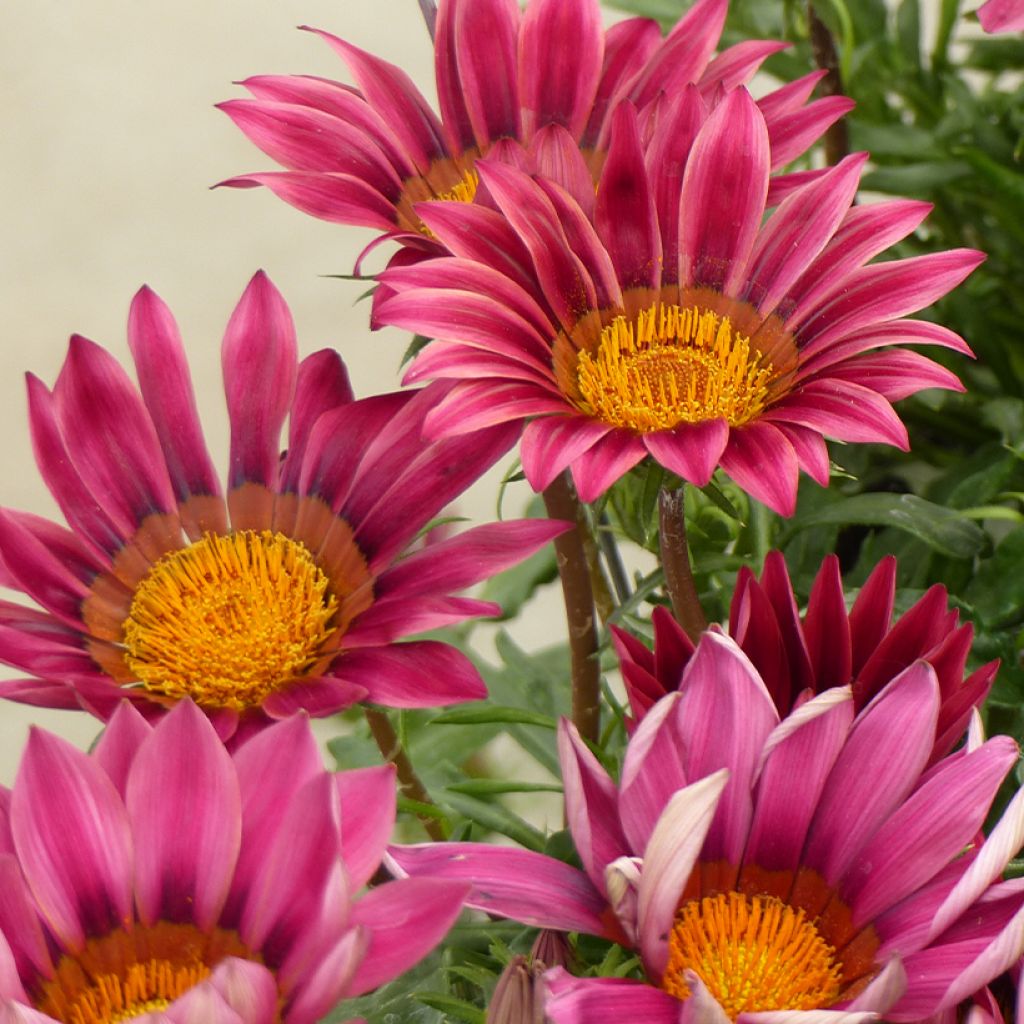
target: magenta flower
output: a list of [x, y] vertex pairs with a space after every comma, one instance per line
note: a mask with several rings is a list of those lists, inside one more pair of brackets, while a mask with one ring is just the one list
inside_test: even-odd
[[977, 15], [984, 30], [989, 33], [1001, 33], [1015, 31], [1024, 31], [1024, 0], [988, 0], [977, 11]]
[[390, 882], [357, 896], [379, 864], [395, 819], [395, 785], [391, 766], [327, 774], [304, 715], [276, 723], [229, 755], [207, 719], [186, 699], [153, 728], [126, 702], [115, 713], [91, 757], [40, 729], [32, 732], [12, 791], [4, 790], [0, 846], [4, 896], [0, 912], [0, 1019], [8, 1022], [102, 1024], [130, 1019], [162, 1024], [313, 1024], [342, 998], [360, 995], [407, 970], [436, 945], [459, 914], [466, 885], [425, 879]]
[[791, 187], [762, 226], [771, 197], [769, 144], [764, 115], [742, 87], [727, 95], [710, 113], [698, 90], [691, 86], [661, 112], [653, 137], [645, 147], [634, 107], [619, 105], [596, 197], [566, 176], [559, 185], [487, 159], [477, 167], [500, 212], [452, 204], [423, 203], [417, 211], [455, 258], [439, 258], [387, 271], [382, 279], [392, 291], [375, 306], [376, 322], [399, 325], [439, 339], [418, 355], [406, 379], [449, 378], [460, 381], [425, 421], [432, 436], [447, 436], [501, 422], [528, 422], [520, 449], [524, 471], [533, 488], [541, 490], [569, 465], [582, 500], [593, 500], [645, 455], [701, 487], [719, 465], [746, 491], [784, 515], [793, 513], [800, 468], [824, 486], [830, 474], [823, 434], [845, 441], [880, 441], [907, 448], [907, 431], [889, 403], [927, 387], [963, 389], [954, 374], [918, 354], [890, 345], [931, 343], [970, 354], [961, 337], [935, 324], [899, 318], [934, 301], [962, 280], [984, 257], [965, 249], [873, 264], [868, 261], [918, 226], [930, 206], [901, 200], [852, 207], [865, 155], [856, 155]]
[[[251, 141], [288, 170], [235, 177], [223, 184], [239, 187], [265, 186], [298, 209], [325, 220], [379, 229], [423, 255], [439, 252], [431, 231], [413, 207], [422, 200], [472, 201], [478, 188], [477, 159], [505, 140], [519, 140], [543, 168], [567, 162], [592, 183], [587, 163], [596, 171], [608, 146], [611, 109], [624, 98], [648, 112], [692, 82], [706, 98], [749, 81], [766, 58], [787, 45], [777, 41], [746, 41], [715, 55], [729, 0], [699, 0], [663, 40], [656, 21], [636, 17], [603, 30], [598, 0], [531, 0], [522, 13], [514, 0], [441, 0], [437, 11], [435, 57], [440, 120], [403, 70], [325, 32], [316, 32], [342, 57], [358, 88], [315, 77], [255, 76], [242, 83], [255, 98], [219, 104]], [[853, 104], [844, 97], [827, 97], [805, 104], [822, 73], [814, 73], [771, 94], [762, 101], [778, 167], [796, 158]]]
[[[260, 273], [249, 284], [227, 327], [222, 354], [232, 438], [228, 487], [224, 495], [206, 448], [177, 327], [164, 302], [144, 287], [132, 303], [128, 334], [140, 382], [138, 390], [112, 356], [91, 342], [76, 336], [53, 391], [29, 376], [30, 419], [37, 464], [71, 529], [14, 510], [0, 510], [0, 582], [32, 597], [44, 610], [0, 602], [0, 659], [34, 677], [0, 683], [0, 695], [29, 703], [87, 709], [106, 719], [125, 697], [151, 715], [188, 696], [214, 717], [221, 735], [230, 736], [242, 718], [248, 729], [305, 708], [312, 715], [327, 715], [362, 699], [397, 707], [421, 707], [480, 698], [486, 691], [476, 669], [457, 649], [436, 641], [393, 642], [404, 636], [497, 611], [495, 604], [450, 595], [518, 561], [567, 527], [541, 520], [483, 525], [402, 556], [423, 526], [506, 451], [515, 433], [503, 426], [433, 444], [420, 441], [423, 418], [444, 390], [389, 394], [354, 402], [341, 359], [326, 349], [297, 363], [295, 331], [285, 301]], [[288, 417], [288, 450], [282, 454], [278, 439]]]
[[819, 1024], [827, 1019], [818, 1010], [845, 1010], [847, 1024], [884, 1017], [895, 1022], [915, 1021], [951, 1007], [1007, 968], [1024, 949], [1024, 886], [999, 879], [1024, 837], [1024, 794], [1018, 794], [985, 842], [976, 838], [1001, 783], [1018, 759], [1017, 745], [1005, 736], [982, 742], [975, 729], [966, 748], [930, 766], [942, 698], [934, 668], [919, 660], [886, 685], [859, 714], [848, 685], [813, 696], [783, 719], [756, 670], [729, 637], [706, 632], [685, 670], [680, 689], [653, 707], [629, 743], [616, 785], [570, 724], [562, 722], [559, 738], [567, 817], [584, 870], [530, 851], [467, 843], [389, 848], [391, 859], [408, 874], [472, 882], [467, 904], [526, 924], [602, 935], [638, 950], [647, 980], [575, 979], [560, 971], [551, 976], [547, 1013], [555, 1024], [609, 1024], [620, 1021], [768, 1024]]
[[[739, 572], [731, 603], [728, 632], [757, 669], [780, 715], [786, 715], [810, 697], [832, 687], [849, 684], [857, 711], [869, 703], [892, 679], [920, 659], [932, 665], [939, 683], [940, 709], [933, 760], [946, 755], [963, 736], [973, 711], [986, 699], [999, 666], [996, 660], [964, 677], [973, 636], [971, 623], [959, 624], [959, 612], [949, 608], [946, 588], [937, 584], [892, 624], [896, 574], [896, 558], [887, 557], [872, 571], [848, 613], [837, 556], [827, 555], [815, 579], [805, 613], [801, 617], [782, 553], [769, 552], [760, 582], [745, 565]], [[654, 650], [615, 625], [611, 629], [633, 715], [639, 722], [662, 696], [677, 689], [695, 647], [668, 609], [659, 606], [653, 611]]]

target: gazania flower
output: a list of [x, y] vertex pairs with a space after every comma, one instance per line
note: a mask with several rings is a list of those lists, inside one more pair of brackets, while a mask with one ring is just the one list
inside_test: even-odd
[[[480, 526], [400, 558], [425, 524], [508, 449], [513, 436], [505, 426], [433, 445], [420, 441], [423, 417], [440, 393], [429, 390], [354, 401], [339, 356], [323, 350], [297, 364], [295, 332], [287, 306], [264, 275], [256, 275], [235, 310], [224, 337], [223, 362], [231, 432], [230, 469], [225, 497], [205, 446], [178, 331], [168, 308], [146, 288], [132, 302], [128, 337], [139, 375], [139, 391], [107, 351], [76, 336], [52, 393], [31, 375], [28, 382], [32, 434], [37, 463], [71, 530], [12, 509], [0, 511], [0, 560], [4, 583], [36, 600], [43, 610], [0, 603], [0, 659], [35, 678], [2, 682], [0, 695], [30, 703], [88, 709], [105, 718], [126, 697], [153, 714], [188, 696], [212, 715], [226, 737], [243, 717], [248, 728], [301, 709], [324, 716], [361, 699], [398, 707], [428, 706], [483, 697], [485, 687], [468, 659], [449, 645], [426, 640], [397, 644], [396, 638], [495, 611], [496, 605], [449, 595], [518, 561], [566, 527], [540, 520]], [[278, 435], [289, 417], [287, 452], [281, 453]]]
[[824, 485], [830, 474], [823, 434], [845, 441], [880, 441], [907, 448], [907, 432], [889, 402], [928, 387], [962, 389], [954, 374], [912, 351], [879, 348], [905, 343], [938, 345], [969, 353], [963, 339], [939, 325], [899, 318], [934, 301], [963, 279], [984, 256], [965, 249], [869, 265], [868, 261], [919, 225], [929, 205], [901, 200], [851, 207], [865, 156], [855, 155], [788, 192], [764, 225], [771, 159], [764, 115], [742, 87], [729, 93], [711, 113], [696, 87], [688, 87], [662, 115], [646, 147], [631, 103], [619, 105], [595, 200], [563, 177], [563, 187], [494, 161], [480, 161], [478, 170], [500, 212], [426, 202], [417, 210], [453, 256], [387, 270], [382, 279], [392, 291], [375, 306], [376, 321], [414, 329], [436, 339], [413, 362], [407, 379], [448, 378], [460, 381], [426, 420], [432, 437], [530, 417], [520, 450], [527, 479], [539, 491], [570, 465], [581, 499], [591, 501], [646, 455], [700, 487], [719, 465], [746, 491], [784, 515], [794, 511], [799, 468]]
[[[946, 588], [937, 584], [892, 624], [897, 561], [891, 556], [882, 560], [868, 578], [848, 613], [838, 559], [827, 555], [812, 587], [806, 610], [801, 617], [782, 553], [769, 552], [760, 582], [747, 566], [740, 569], [730, 607], [728, 632], [757, 669], [781, 716], [787, 714], [808, 697], [838, 685], [850, 684], [855, 707], [861, 710], [892, 679], [920, 659], [932, 664], [939, 684], [941, 703], [933, 759], [945, 755], [963, 736], [973, 711], [987, 696], [999, 666], [996, 660], [963, 677], [974, 634], [971, 623], [959, 624], [959, 612], [949, 608]], [[653, 611], [654, 651], [617, 626], [611, 629], [633, 715], [640, 721], [660, 697], [676, 689], [696, 648], [668, 610], [660, 606]]]
[[460, 912], [465, 884], [419, 880], [386, 883], [358, 896], [378, 865], [395, 821], [395, 785], [391, 766], [328, 774], [304, 715], [274, 725], [229, 755], [206, 718], [186, 700], [153, 728], [126, 702], [115, 713], [91, 757], [49, 733], [33, 730], [12, 791], [3, 790], [6, 811], [0, 829], [4, 900], [0, 909], [0, 1019], [35, 1023], [108, 1024], [132, 1019], [162, 1024], [313, 1024], [344, 997], [361, 995], [410, 968], [438, 943]]
[[[766, 58], [786, 45], [775, 41], [746, 41], [715, 55], [729, 0], [699, 0], [664, 39], [653, 19], [632, 18], [604, 31], [598, 0], [531, 0], [522, 13], [514, 0], [440, 0], [436, 22], [435, 60], [440, 119], [403, 70], [323, 31], [316, 32], [342, 57], [359, 88], [315, 77], [257, 75], [242, 83], [254, 97], [219, 104], [251, 141], [287, 170], [234, 177], [223, 184], [238, 187], [265, 186], [300, 210], [326, 220], [367, 226], [401, 238], [410, 257], [439, 251], [430, 229], [413, 208], [421, 200], [472, 201], [480, 184], [475, 162], [505, 140], [520, 141], [543, 168], [569, 164], [593, 183], [586, 162], [596, 171], [608, 146], [610, 112], [621, 99], [629, 99], [646, 113], [693, 81], [706, 98], [749, 81]], [[854, 104], [841, 96], [805, 103], [822, 74], [815, 73], [775, 91], [761, 102], [772, 138], [775, 166], [782, 166], [799, 155]]]
[[849, 1024], [882, 1016], [895, 1022], [919, 1020], [956, 1004], [1008, 967], [1024, 948], [1024, 892], [1019, 882], [998, 881], [1024, 835], [1024, 794], [1016, 797], [986, 842], [975, 841], [1001, 783], [1018, 759], [1017, 745], [1005, 736], [982, 742], [975, 731], [967, 748], [929, 767], [942, 698], [934, 668], [920, 660], [889, 683], [858, 715], [848, 685], [816, 694], [782, 720], [764, 683], [731, 638], [707, 632], [685, 670], [680, 690], [656, 704], [631, 738], [616, 785], [569, 723], [562, 722], [559, 739], [568, 820], [584, 870], [537, 853], [473, 843], [389, 848], [390, 858], [409, 875], [466, 880], [475, 886], [466, 904], [532, 925], [598, 934], [638, 950], [646, 980], [574, 979], [563, 973], [550, 974], [548, 1017], [557, 1024], [623, 1020], [820, 1024], [823, 1010], [846, 1010]]
[[977, 15], [984, 30], [989, 33], [999, 33], [1015, 31], [1024, 31], [1024, 0], [988, 0], [977, 10]]

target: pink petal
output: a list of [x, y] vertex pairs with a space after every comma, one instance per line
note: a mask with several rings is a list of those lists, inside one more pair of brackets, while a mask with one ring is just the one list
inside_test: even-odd
[[939, 388], [960, 392], [964, 391], [965, 387], [954, 373], [917, 352], [905, 350], [892, 350], [884, 352], [858, 357], [829, 368], [829, 378], [856, 384], [874, 391], [889, 401], [897, 401], [928, 388]]
[[353, 890], [358, 890], [369, 880], [379, 867], [395, 824], [396, 804], [395, 767], [391, 764], [338, 772], [334, 777], [338, 791], [341, 809], [341, 851], [348, 878]]
[[141, 919], [148, 924], [162, 918], [194, 921], [203, 929], [211, 928], [220, 914], [233, 875], [241, 841], [241, 805], [236, 774], [232, 761], [206, 716], [190, 701], [182, 701], [165, 717], [142, 744], [134, 760], [126, 786], [126, 800], [135, 846], [135, 879], [136, 901]]
[[708, 65], [699, 82], [701, 90], [705, 95], [712, 95], [719, 84], [728, 92], [739, 86], [747, 84], [768, 57], [787, 48], [789, 44], [774, 40], [745, 40], [727, 48], [717, 55]]
[[497, 380], [459, 383], [440, 401], [426, 418], [424, 428], [426, 436], [435, 438], [472, 432], [498, 424], [522, 420], [531, 416], [566, 412], [569, 407], [567, 400], [535, 385], [517, 382], [507, 383]]
[[108, 775], [121, 796], [125, 797], [127, 780], [136, 755], [143, 742], [152, 732], [152, 728], [130, 702], [123, 701], [108, 722], [91, 755]]
[[369, 701], [391, 707], [408, 708], [429, 707], [482, 699], [487, 696], [486, 686], [470, 660], [454, 647], [435, 641], [411, 641], [379, 648], [367, 648], [346, 652], [332, 670], [343, 680], [364, 687]]
[[706, 286], [729, 293], [740, 281], [759, 228], [767, 193], [769, 153], [768, 135], [762, 115], [745, 90], [741, 88], [729, 94], [712, 113], [698, 135], [689, 158], [683, 180], [680, 214], [680, 283], [686, 286]]
[[849, 614], [852, 654], [852, 672], [857, 675], [889, 630], [895, 598], [896, 558], [890, 555], [880, 561], [861, 588]]
[[[356, 971], [365, 958], [370, 941], [370, 933], [365, 927], [360, 926], [351, 929], [328, 951], [322, 954], [312, 970], [303, 977], [301, 985], [297, 985], [287, 1011], [287, 1024], [316, 1024], [332, 1009], [341, 997], [346, 996]], [[347, 1024], [367, 1024], [361, 1019], [351, 1019]]]
[[545, 977], [549, 993], [545, 1005], [545, 1012], [554, 1024], [620, 1024], [624, 1021], [642, 1021], [646, 1024], [679, 1024], [681, 1008], [679, 1001], [656, 987], [633, 980], [605, 978], [576, 979], [561, 969], [549, 972]]
[[609, 425], [601, 421], [578, 415], [538, 417], [527, 424], [521, 441], [520, 454], [525, 474], [532, 488], [538, 492], [545, 490], [560, 472], [612, 430]]
[[19, 861], [40, 914], [63, 947], [79, 950], [88, 935], [104, 934], [110, 929], [126, 925], [132, 918], [132, 836], [125, 807], [110, 780], [99, 764], [56, 737], [34, 728], [30, 733], [11, 797], [10, 826]]
[[628, 430], [613, 430], [575, 458], [570, 468], [579, 499], [584, 502], [596, 501], [608, 488], [645, 457], [646, 452], [641, 438]]
[[804, 153], [808, 147], [815, 143], [829, 126], [853, 109], [855, 102], [844, 96], [827, 96], [812, 102], [806, 106], [768, 121], [767, 117], [771, 151], [771, 170], [777, 170]]
[[730, 438], [730, 429], [724, 418], [691, 423], [682, 423], [670, 430], [658, 431], [643, 435], [643, 444], [658, 463], [698, 487], [705, 486], [709, 482], [725, 451]]
[[472, 883], [473, 889], [466, 898], [466, 905], [536, 927], [603, 935], [608, 931], [601, 918], [607, 903], [583, 872], [551, 857], [529, 851], [480, 843], [432, 843], [414, 846], [390, 846], [388, 856], [402, 872], [417, 878], [439, 878]]
[[368, 611], [361, 614], [345, 633], [345, 646], [347, 650], [363, 647], [381, 647], [408, 636], [460, 623], [471, 618], [501, 617], [502, 609], [499, 604], [467, 598], [447, 597], [393, 597], [386, 600], [376, 600]]
[[987, 0], [976, 12], [983, 29], [989, 33], [997, 33], [1015, 31], [1024, 31], [1024, 7], [1019, 0]]
[[793, 447], [782, 433], [769, 422], [755, 422], [730, 431], [729, 443], [721, 458], [722, 468], [742, 489], [782, 516], [791, 516], [795, 511], [799, 464]]
[[262, 271], [252, 278], [229, 321], [223, 341], [222, 362], [231, 431], [229, 487], [233, 490], [246, 482], [254, 482], [272, 488], [276, 485], [280, 432], [292, 402], [295, 386], [297, 354], [294, 324], [284, 300]]
[[838, 557], [829, 554], [823, 562], [813, 584], [804, 621], [804, 629], [817, 689], [846, 685], [852, 679], [852, 649], [849, 624]]
[[595, 200], [593, 175], [574, 136], [559, 124], [552, 123], [541, 128], [530, 141], [528, 151], [535, 173], [557, 184], [569, 194], [589, 221], [593, 219]]

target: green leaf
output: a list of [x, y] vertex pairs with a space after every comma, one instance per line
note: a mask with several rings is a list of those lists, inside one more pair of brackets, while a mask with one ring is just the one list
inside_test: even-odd
[[958, 512], [932, 503], [912, 494], [866, 493], [846, 498], [807, 513], [800, 514], [789, 522], [795, 533], [808, 526], [853, 524], [880, 527], [894, 527], [916, 536], [934, 550], [954, 558], [971, 558], [985, 549], [988, 540], [981, 528]]
[[539, 852], [543, 850], [546, 838], [540, 831], [500, 804], [494, 803], [487, 803], [470, 796], [455, 792], [447, 792], [444, 800], [450, 807], [486, 830], [500, 833], [512, 839], [525, 848]]
[[474, 779], [469, 781], [450, 784], [446, 790], [474, 796], [483, 796], [507, 793], [534, 792], [562, 792], [563, 788], [560, 784], [548, 783], [533, 783], [517, 780], [487, 779]]
[[403, 367], [418, 355], [433, 339], [416, 333], [405, 351], [399, 365]]
[[992, 557], [982, 562], [964, 595], [982, 621], [989, 627], [1003, 627], [1024, 619], [1024, 574], [1020, 571], [1024, 562], [1024, 527], [1018, 527], [1010, 532], [997, 546]]
[[444, 1013], [468, 1024], [485, 1024], [486, 1016], [484, 1011], [465, 1001], [451, 996], [436, 993], [414, 992], [412, 998], [434, 1009]]
[[470, 707], [459, 707], [440, 713], [429, 721], [431, 725], [446, 724], [469, 725], [511, 723], [530, 725], [553, 730], [558, 725], [552, 717], [525, 709], [498, 705], [481, 704]]
[[965, 160], [945, 160], [914, 163], [896, 167], [880, 167], [865, 174], [861, 183], [863, 189], [899, 194], [908, 193], [919, 195], [930, 195], [938, 188], [965, 177], [971, 173], [971, 169]]

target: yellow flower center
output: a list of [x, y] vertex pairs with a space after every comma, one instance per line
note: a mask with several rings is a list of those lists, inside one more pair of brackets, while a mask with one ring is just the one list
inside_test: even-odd
[[640, 432], [663, 431], [684, 423], [723, 418], [732, 426], [743, 425], [765, 409], [774, 368], [758, 350], [752, 348], [749, 339], [734, 331], [730, 319], [710, 310], [658, 302], [639, 312], [635, 323], [620, 314], [603, 328], [595, 353], [580, 351], [576, 373], [583, 411], [606, 422]]
[[310, 670], [335, 627], [330, 623], [338, 609], [338, 599], [329, 591], [329, 581], [304, 545], [277, 532], [243, 530], [227, 535], [207, 534], [187, 548], [167, 554], [154, 565], [138, 585], [122, 631], [126, 662], [134, 677], [150, 691], [175, 699], [190, 697], [204, 706], [245, 710]]
[[479, 183], [479, 175], [474, 166], [470, 168], [463, 175], [461, 179], [451, 188], [438, 193], [436, 198], [443, 201], [472, 202], [475, 197]]
[[160, 1011], [210, 975], [213, 967], [227, 956], [260, 961], [233, 932], [217, 928], [206, 934], [193, 925], [159, 922], [149, 928], [136, 923], [131, 932], [118, 930], [106, 936], [89, 939], [81, 952], [60, 958], [54, 977], [43, 982], [32, 1001], [36, 1009], [65, 1024], [118, 1024], [155, 1011]]
[[682, 973], [688, 969], [694, 971], [733, 1021], [742, 1013], [826, 1008], [836, 1001], [841, 989], [842, 966], [833, 947], [828, 944], [804, 913], [771, 896], [749, 896], [735, 891], [687, 902], [679, 909], [669, 940], [669, 961], [661, 984], [666, 991], [682, 1000], [691, 994]]

